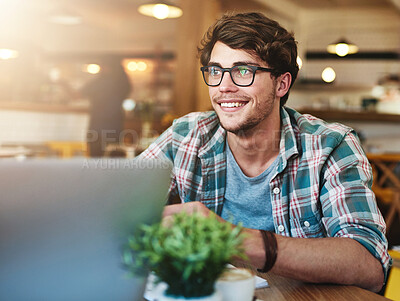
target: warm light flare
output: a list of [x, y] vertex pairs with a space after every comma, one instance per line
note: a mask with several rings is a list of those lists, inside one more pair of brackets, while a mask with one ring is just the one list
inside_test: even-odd
[[11, 49], [0, 49], [0, 59], [5, 60], [6, 60], [18, 57], [18, 51]]
[[158, 19], [165, 19], [168, 17], [169, 13], [169, 8], [167, 5], [163, 4], [156, 4], [153, 8], [153, 16]]
[[88, 64], [87, 66], [86, 64], [84, 71], [85, 69], [85, 72], [92, 74], [96, 74], [100, 72], [101, 68], [98, 64]]
[[50, 12], [47, 18], [48, 22], [56, 24], [65, 25], [78, 25], [82, 23], [83, 23], [83, 18], [77, 13], [75, 11], [65, 7], [58, 7], [58, 8]]
[[127, 63], [126, 67], [129, 71], [134, 72], [138, 71], [143, 72], [147, 70], [148, 68], [148, 64], [145, 62], [141, 61], [137, 62], [135, 61], [131, 61]]
[[335, 51], [337, 55], [342, 57], [345, 56], [349, 53], [349, 45], [348, 45], [344, 43], [340, 43], [336, 45], [335, 50]]
[[123, 105], [122, 105], [124, 110], [130, 112], [128, 111], [132, 111], [134, 110], [136, 106], [136, 102], [132, 99], [126, 99], [123, 101]]
[[327, 50], [330, 53], [335, 54], [341, 57], [343, 57], [349, 54], [353, 54], [358, 52], [358, 48], [356, 45], [349, 43], [345, 40], [341, 40], [341, 41], [336, 42], [338, 43], [328, 45]]
[[330, 83], [334, 81], [336, 77], [336, 74], [333, 68], [329, 67], [328, 67], [324, 69], [321, 75], [322, 78], [324, 82]]
[[137, 63], [137, 67], [138, 71], [145, 71], [147, 68], [147, 64], [144, 62], [141, 61]]
[[55, 24], [68, 25], [78, 25], [82, 23], [82, 18], [79, 16], [61, 15], [53, 15], [55, 16], [50, 16], [48, 19], [48, 21]]
[[303, 64], [302, 60], [298, 55], [296, 61], [299, 67], [299, 71], [301, 69]]
[[146, 4], [139, 6], [138, 10], [141, 14], [152, 17], [162, 20], [168, 18], [176, 18], [181, 17], [183, 13], [182, 9], [176, 6], [166, 4], [161, 2], [161, 3]]
[[127, 64], [127, 69], [130, 71], [137, 71], [138, 68], [137, 63], [138, 62], [132, 61]]

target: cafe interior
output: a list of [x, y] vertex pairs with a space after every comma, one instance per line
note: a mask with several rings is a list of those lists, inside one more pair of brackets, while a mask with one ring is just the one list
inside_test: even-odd
[[121, 63], [132, 88], [121, 104], [123, 112], [124, 136], [104, 145], [103, 156], [133, 158], [146, 148], [177, 118], [190, 112], [211, 110], [207, 87], [203, 82], [197, 52], [199, 42], [207, 28], [222, 14], [229, 11], [240, 12], [258, 11], [267, 15], [295, 34], [299, 50], [298, 63], [301, 68], [286, 105], [306, 114], [310, 114], [330, 122], [339, 122], [350, 126], [356, 130], [373, 168], [374, 176], [373, 189], [387, 225], [387, 235], [390, 248], [400, 244], [400, 0], [395, 0], [180, 0], [160, 1], [138, 0], [1, 0], [0, 5], [0, 158], [68, 158], [89, 156], [87, 146], [87, 133], [91, 116], [91, 100], [80, 91], [103, 72], [105, 60], [113, 59]]

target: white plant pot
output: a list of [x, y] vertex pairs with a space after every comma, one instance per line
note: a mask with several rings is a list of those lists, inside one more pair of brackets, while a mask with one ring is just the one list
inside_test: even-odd
[[219, 292], [217, 291], [215, 291], [212, 295], [208, 296], [191, 298], [180, 297], [176, 297], [168, 296], [164, 294], [162, 294], [156, 299], [159, 301], [222, 301], [222, 298]]

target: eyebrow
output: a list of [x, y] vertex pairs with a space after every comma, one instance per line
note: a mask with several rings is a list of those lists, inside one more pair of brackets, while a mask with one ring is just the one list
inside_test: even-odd
[[[234, 62], [233, 65], [234, 66], [248, 65], [253, 66], [259, 66], [261, 65], [253, 61], [237, 61], [239, 62]], [[210, 61], [208, 64], [208, 66], [217, 66], [222, 68], [222, 65], [219, 63]]]

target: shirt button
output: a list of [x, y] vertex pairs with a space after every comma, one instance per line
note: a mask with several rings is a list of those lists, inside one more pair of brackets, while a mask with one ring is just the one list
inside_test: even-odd
[[276, 195], [280, 193], [280, 188], [276, 187], [273, 189], [273, 193]]
[[278, 227], [278, 231], [281, 232], [285, 231], [284, 230], [284, 226], [283, 225], [279, 225]]
[[308, 228], [310, 225], [311, 224], [307, 221], [305, 221], [304, 224], [304, 226]]

